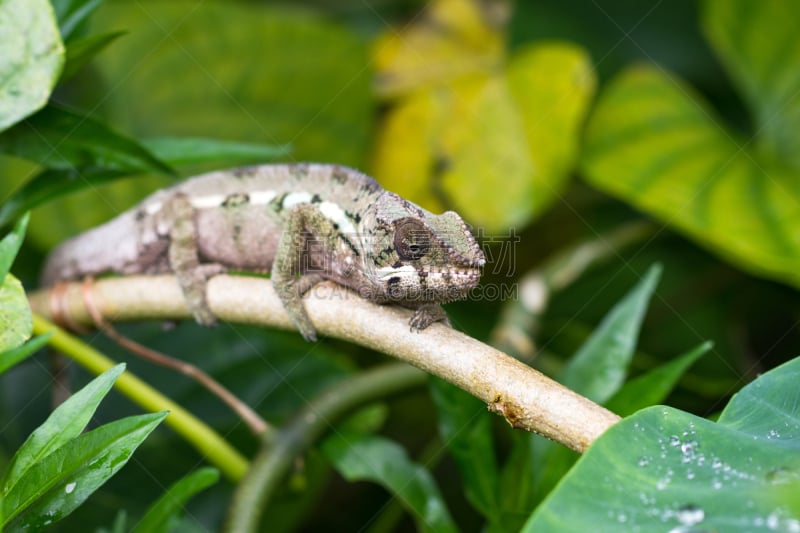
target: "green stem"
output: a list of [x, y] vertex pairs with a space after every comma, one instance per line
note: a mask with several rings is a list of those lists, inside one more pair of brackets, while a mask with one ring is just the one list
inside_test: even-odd
[[[226, 476], [231, 482], [237, 482], [242, 479], [249, 466], [246, 459], [215, 431], [177, 404], [135, 376], [130, 371], [126, 371], [116, 380], [115, 387], [134, 402], [150, 412], [170, 411], [165, 423], [170, 426], [193, 446]], [[48, 344], [76, 362], [94, 374], [99, 374], [115, 366], [115, 362], [81, 341], [34, 313], [33, 318], [34, 334], [53, 333]]]
[[606, 233], [568, 247], [552, 257], [548, 258], [541, 266], [525, 275], [519, 282], [519, 298], [515, 298], [504, 305], [500, 319], [492, 334], [492, 345], [522, 361], [531, 362], [537, 353], [532, 340], [538, 332], [539, 322], [547, 307], [552, 294], [570, 285], [587, 270], [596, 264], [619, 255], [621, 250], [654, 235], [657, 230], [656, 226], [646, 221], [637, 221], [622, 225]]
[[283, 428], [264, 439], [260, 450], [251, 463], [251, 467], [237, 488], [230, 507], [226, 531], [231, 533], [257, 532], [262, 512], [294, 463], [295, 458], [303, 454], [339, 420], [357, 408], [401, 391], [424, 384], [427, 378], [425, 373], [409, 365], [393, 363], [372, 369], [339, 383], [316, 398], [302, 410]]

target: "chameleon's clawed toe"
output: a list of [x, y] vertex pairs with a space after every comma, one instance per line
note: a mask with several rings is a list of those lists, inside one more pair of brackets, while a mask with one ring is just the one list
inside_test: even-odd
[[409, 321], [409, 324], [412, 331], [419, 331], [425, 329], [432, 324], [436, 322], [443, 322], [445, 325], [450, 326], [449, 320], [445, 312], [441, 306], [437, 304], [426, 304], [416, 309]]
[[201, 325], [207, 327], [215, 327], [218, 323], [218, 319], [211, 311], [207, 306], [203, 306], [199, 308], [192, 309], [192, 314], [195, 320]]

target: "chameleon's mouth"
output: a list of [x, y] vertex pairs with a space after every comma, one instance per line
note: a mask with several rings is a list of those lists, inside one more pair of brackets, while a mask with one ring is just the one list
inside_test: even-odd
[[425, 281], [423, 289], [431, 294], [427, 301], [435, 301], [441, 303], [446, 303], [452, 301], [461, 300], [467, 297], [470, 290], [477, 286], [480, 280], [481, 273], [480, 269], [468, 268], [460, 269], [452, 268], [428, 272]]
[[409, 303], [416, 302], [427, 302], [445, 303], [466, 298], [471, 290], [478, 284], [481, 274], [481, 270], [477, 268], [463, 267], [429, 268], [418, 270], [407, 265], [387, 272], [383, 272], [380, 279], [385, 283], [387, 296], [393, 301]]

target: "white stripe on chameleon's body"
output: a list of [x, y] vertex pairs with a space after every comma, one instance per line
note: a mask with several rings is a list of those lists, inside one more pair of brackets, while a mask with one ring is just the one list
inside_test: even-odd
[[290, 209], [298, 204], [311, 203], [312, 199], [312, 194], [308, 192], [304, 191], [296, 191], [298, 192], [293, 192], [286, 195], [281, 203], [284, 209]]
[[[193, 208], [200, 209], [207, 209], [220, 207], [231, 195], [214, 194], [212, 195], [197, 196], [190, 199], [190, 203]], [[248, 198], [247, 203], [251, 205], [267, 205], [275, 198], [277, 193], [273, 190], [267, 190], [263, 191], [254, 191], [247, 194]], [[158, 202], [147, 205], [145, 211], [148, 215], [152, 215], [160, 211], [163, 207], [162, 202]], [[302, 194], [307, 196], [310, 202], [311, 194], [303, 192]], [[295, 197], [293, 201], [297, 202], [300, 197]]]
[[[216, 208], [222, 205], [226, 198], [226, 195], [217, 194], [212, 195], [200, 196], [190, 198], [190, 203], [192, 207], [197, 209]], [[162, 206], [159, 203], [159, 208]]]
[[329, 220], [335, 224], [337, 224], [341, 232], [345, 234], [356, 234], [356, 229], [350, 219], [342, 208], [336, 203], [328, 201], [324, 201], [319, 204], [319, 211]]
[[263, 191], [254, 191], [249, 194], [249, 199], [251, 204], [256, 205], [265, 205], [270, 203], [275, 197], [277, 193], [272, 190], [265, 190]]

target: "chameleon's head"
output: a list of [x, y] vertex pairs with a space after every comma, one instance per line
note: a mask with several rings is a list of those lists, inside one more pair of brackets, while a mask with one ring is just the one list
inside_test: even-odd
[[485, 260], [484, 255], [465, 222], [454, 212], [435, 215], [390, 192], [383, 192], [376, 202], [375, 209], [371, 214], [376, 219], [365, 226], [371, 228], [364, 249], [368, 252], [366, 273], [374, 290], [379, 293], [375, 299], [386, 300], [412, 306], [433, 302], [442, 303], [465, 298], [469, 290], [477, 285]]

